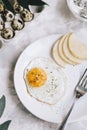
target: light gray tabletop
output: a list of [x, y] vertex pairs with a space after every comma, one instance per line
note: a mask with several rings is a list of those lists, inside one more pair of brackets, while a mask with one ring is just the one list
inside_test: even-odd
[[[33, 115], [28, 111], [26, 109], [21, 103], [18, 98], [15, 91], [14, 87], [13, 76], [14, 71], [14, 67], [19, 56], [28, 45], [37, 40], [43, 37], [48, 36], [54, 34], [64, 34], [73, 31], [78, 31], [79, 29], [84, 27], [87, 28], [87, 24], [81, 21], [80, 21], [73, 16], [70, 12], [67, 6], [66, 1], [67, 0], [45, 0], [49, 5], [50, 6], [46, 6], [42, 12], [38, 14], [35, 14], [35, 17], [33, 21], [31, 22], [26, 23], [26, 25], [22, 31], [16, 32], [16, 36], [12, 39], [7, 41], [1, 38], [0, 38], [2, 41], [2, 46], [0, 49], [0, 97], [3, 95], [7, 96], [6, 97], [6, 107], [3, 115], [1, 119], [0, 118], [0, 123], [4, 122], [5, 120], [9, 120], [11, 119], [12, 121], [9, 127], [9, 130], [39, 130], [57, 130], [58, 126], [58, 124], [49, 123], [39, 119]], [[87, 124], [87, 118], [86, 118], [82, 120], [81, 121], [72, 123], [68, 125], [67, 130], [77, 130], [75, 129], [82, 130], [86, 130]]]

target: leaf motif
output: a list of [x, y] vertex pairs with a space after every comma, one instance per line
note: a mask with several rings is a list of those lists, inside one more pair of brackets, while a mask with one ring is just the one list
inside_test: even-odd
[[1, 117], [4, 111], [6, 102], [5, 96], [1, 96], [3, 97], [0, 99], [0, 117]]
[[48, 4], [41, 0], [25, 0], [27, 1], [29, 5], [38, 5], [36, 6], [48, 5]]
[[23, 0], [17, 0], [20, 5], [27, 9], [28, 9], [28, 5], [36, 5], [37, 6], [48, 5], [48, 4], [40, 0], [25, 0], [27, 1]]
[[0, 130], [8, 130], [9, 125], [11, 122], [11, 120], [7, 121], [0, 125]]
[[14, 13], [14, 11], [13, 7], [9, 1], [10, 0], [2, 0], [6, 8], [7, 9]]
[[23, 0], [17, 0], [17, 1], [19, 4], [20, 5], [25, 8], [29, 10], [27, 1]]

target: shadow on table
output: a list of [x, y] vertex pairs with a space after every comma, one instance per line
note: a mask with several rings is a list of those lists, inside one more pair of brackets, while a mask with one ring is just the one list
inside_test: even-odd
[[62, 3], [61, 0], [60, 1], [60, 3], [59, 1], [56, 7], [57, 12], [61, 15], [59, 16], [63, 16], [61, 17], [65, 19], [65, 20], [69, 20], [73, 18], [75, 18], [70, 11], [67, 5], [67, 1], [66, 0], [62, 0]]

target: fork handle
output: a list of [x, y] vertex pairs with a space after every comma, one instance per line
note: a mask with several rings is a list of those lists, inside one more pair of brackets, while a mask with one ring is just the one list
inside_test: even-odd
[[67, 124], [68, 119], [72, 111], [76, 101], [76, 97], [75, 95], [73, 102], [69, 111], [62, 123], [58, 129], [59, 130], [64, 130]]

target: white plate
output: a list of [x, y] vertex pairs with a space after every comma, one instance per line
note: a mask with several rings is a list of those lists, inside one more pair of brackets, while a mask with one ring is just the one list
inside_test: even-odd
[[[78, 81], [80, 74], [80, 72], [84, 69], [87, 64], [85, 62], [84, 65], [79, 65], [75, 67], [71, 66], [66, 67], [66, 69], [64, 69], [64, 73], [65, 71], [67, 78], [68, 76], [68, 81], [69, 87], [66, 87], [69, 89], [67, 89], [65, 94], [61, 100], [55, 105], [48, 105], [40, 102], [31, 97], [27, 92], [25, 84], [23, 77], [24, 70], [27, 65], [31, 59], [35, 58], [36, 57], [42, 57], [51, 58], [49, 59], [53, 60], [51, 56], [51, 51], [53, 44], [60, 36], [59, 34], [55, 35], [52, 35], [39, 40], [34, 42], [34, 43], [29, 45], [24, 51], [19, 58], [16, 65], [14, 73], [14, 82], [16, 91], [19, 98], [23, 105], [33, 114], [39, 118], [49, 122], [60, 123], [68, 111], [71, 103], [72, 103], [73, 94], [73, 90]], [[71, 121], [74, 121], [73, 117]]]

